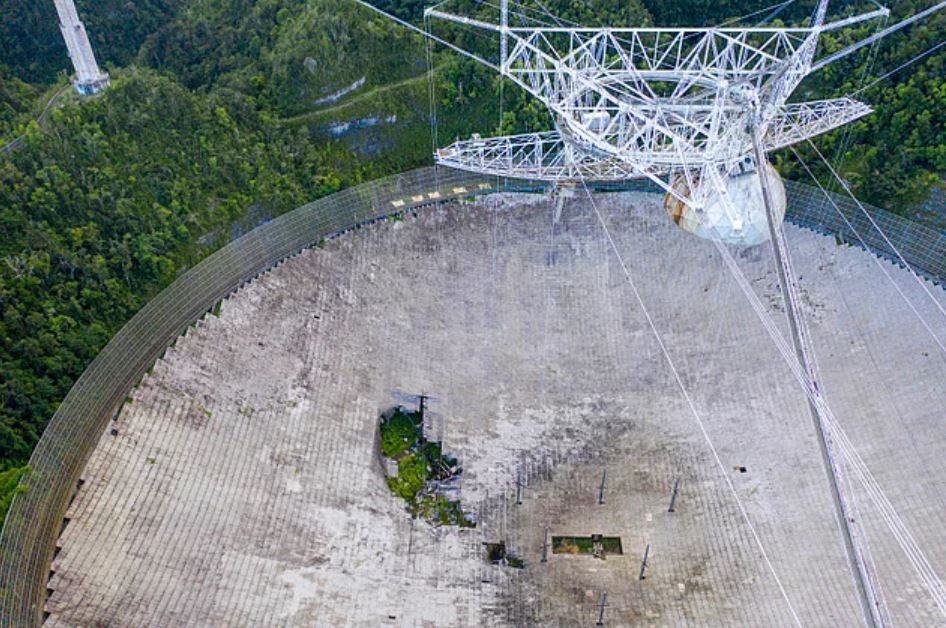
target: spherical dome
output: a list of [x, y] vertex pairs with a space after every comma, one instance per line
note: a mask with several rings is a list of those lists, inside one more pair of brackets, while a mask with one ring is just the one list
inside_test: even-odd
[[[668, 193], [664, 197], [664, 205], [674, 222], [683, 229], [703, 238], [712, 239], [739, 246], [750, 246], [759, 244], [769, 239], [769, 232], [758, 171], [723, 177], [731, 208], [728, 212], [717, 189], [710, 191], [700, 212]], [[777, 220], [782, 222], [786, 209], [786, 194], [781, 178], [772, 166], [766, 162], [765, 167], [769, 177], [772, 199]], [[674, 190], [687, 199], [693, 195], [684, 177], [678, 175], [672, 183]]]

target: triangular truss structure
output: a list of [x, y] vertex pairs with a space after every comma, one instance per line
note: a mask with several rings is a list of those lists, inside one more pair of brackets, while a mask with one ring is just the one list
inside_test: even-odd
[[[557, 182], [585, 179], [591, 181], [618, 181], [649, 176], [663, 183], [666, 177], [674, 168], [674, 164], [659, 163], [660, 155], [654, 155], [648, 168], [642, 168], [639, 164], [623, 159], [576, 150], [559, 130], [488, 138], [476, 136], [469, 140], [456, 142], [437, 152], [437, 161], [443, 165], [488, 174]], [[783, 106], [769, 126], [764, 142], [766, 152], [794, 144], [804, 139], [829, 131], [872, 112], [869, 106], [849, 98], [839, 98]], [[693, 158], [687, 162], [695, 165], [699, 159]]]
[[[502, 3], [499, 24], [431, 9], [426, 15], [496, 34], [500, 52], [499, 65], [487, 63], [546, 105], [554, 117], [556, 130], [543, 133], [458, 141], [437, 151], [436, 160], [443, 165], [490, 174], [565, 182], [582, 177], [593, 180], [651, 179], [679, 201], [699, 211], [727, 174], [755, 167], [752, 146], [753, 133], [759, 133], [766, 151], [791, 145], [846, 124], [872, 112], [869, 106], [849, 98], [789, 104], [787, 100], [812, 67], [820, 34], [889, 14], [884, 7], [825, 24], [828, 0], [820, 0], [809, 27], [608, 28], [509, 25], [507, 3]], [[673, 183], [684, 178], [685, 188]]]

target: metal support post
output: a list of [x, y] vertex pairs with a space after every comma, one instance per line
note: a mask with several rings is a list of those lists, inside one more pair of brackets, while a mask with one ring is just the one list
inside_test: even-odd
[[522, 488], [521, 467], [517, 467], [516, 492], [516, 505], [522, 505], [521, 496]]
[[606, 468], [602, 468], [602, 473], [598, 496], [598, 504], [603, 506], [604, 502], [604, 492], [606, 477]]
[[644, 580], [646, 577], [645, 572], [648, 562], [650, 545], [647, 543], [641, 564], [639, 575], [639, 580]]
[[676, 478], [672, 490], [668, 511], [669, 513], [675, 512], [675, 501], [678, 494], [679, 478]]
[[596, 626], [604, 626], [604, 614], [606, 606], [607, 598], [607, 592], [603, 592], [599, 602], [598, 615]]

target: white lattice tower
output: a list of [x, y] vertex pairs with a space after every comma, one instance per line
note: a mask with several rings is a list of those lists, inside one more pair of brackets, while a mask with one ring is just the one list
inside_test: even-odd
[[60, 23], [60, 28], [66, 44], [69, 56], [72, 61], [75, 70], [75, 74], [72, 80], [76, 91], [81, 94], [93, 94], [107, 87], [109, 83], [108, 75], [98, 67], [85, 27], [79, 18], [73, 0], [54, 0]]

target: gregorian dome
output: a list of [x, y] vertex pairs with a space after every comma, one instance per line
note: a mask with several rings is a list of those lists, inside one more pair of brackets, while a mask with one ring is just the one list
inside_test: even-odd
[[[770, 238], [758, 169], [740, 168], [725, 177], [723, 191], [711, 185], [702, 207], [694, 208], [668, 192], [664, 197], [664, 206], [674, 223], [684, 230], [702, 238], [719, 240], [728, 244], [740, 246], [751, 246], [761, 244]], [[784, 185], [776, 170], [766, 161], [765, 168], [772, 197], [773, 211], [779, 224], [784, 218], [786, 207], [786, 197]], [[691, 190], [685, 178], [679, 175], [673, 182], [673, 190], [683, 198], [699, 197], [702, 190]]]

